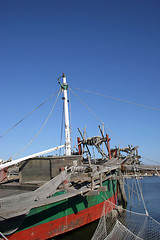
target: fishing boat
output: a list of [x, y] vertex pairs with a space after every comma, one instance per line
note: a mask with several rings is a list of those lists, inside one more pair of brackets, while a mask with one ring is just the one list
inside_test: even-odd
[[[116, 148], [110, 150], [110, 141], [109, 136], [104, 134], [100, 127], [101, 136], [86, 138], [84, 134], [79, 130], [81, 137], [77, 138], [78, 153], [76, 154], [71, 152], [70, 130], [68, 106], [68, 98], [67, 93], [68, 87], [64, 73], [58, 80], [63, 94], [65, 118], [65, 144], [51, 149], [47, 150], [19, 159], [1, 163], [0, 168], [1, 174], [8, 171], [12, 166], [17, 165], [22, 169], [25, 169], [25, 165], [29, 165], [30, 178], [32, 178], [31, 170], [31, 166], [39, 162], [43, 162], [42, 155], [64, 147], [66, 153], [62, 156], [51, 156], [53, 173], [49, 180], [33, 191], [22, 193], [16, 195], [6, 196], [0, 199], [0, 235], [2, 239], [19, 240], [17, 239], [33, 240], [48, 239], [65, 233], [90, 223], [100, 218], [104, 209], [106, 214], [112, 211], [117, 203], [118, 199], [118, 194], [123, 192], [123, 187], [120, 183], [117, 177], [121, 172], [123, 164], [128, 161], [133, 162], [139, 159], [137, 147], [130, 146], [124, 149]], [[90, 146], [94, 146], [103, 157], [100, 159], [92, 159], [89, 149]], [[104, 143], [107, 149], [107, 154], [101, 147]], [[87, 150], [84, 158], [84, 147]], [[64, 79], [61, 84], [60, 78]], [[125, 155], [121, 154], [125, 151]], [[43, 165], [41, 167], [43, 172]], [[35, 167], [38, 171], [39, 168]]]

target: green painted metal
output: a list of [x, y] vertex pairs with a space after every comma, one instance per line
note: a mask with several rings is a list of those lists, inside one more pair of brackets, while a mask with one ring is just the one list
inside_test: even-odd
[[[18, 230], [19, 231], [20, 231], [36, 226], [64, 217], [69, 215], [78, 213], [80, 211], [98, 204], [102, 202], [106, 199], [108, 199], [114, 195], [117, 190], [117, 181], [115, 180], [108, 180], [103, 183], [103, 186], [107, 186], [107, 191], [105, 192], [100, 192], [100, 194], [96, 196], [80, 196], [80, 195], [54, 203], [44, 206], [38, 207], [34, 209], [31, 209], [25, 220], [22, 224]], [[66, 192], [64, 191], [60, 191], [62, 192], [57, 192], [53, 197], [57, 195], [63, 194]]]
[[62, 84], [59, 80], [59, 83], [61, 87], [63, 90], [67, 90], [68, 89], [68, 85], [66, 84]]

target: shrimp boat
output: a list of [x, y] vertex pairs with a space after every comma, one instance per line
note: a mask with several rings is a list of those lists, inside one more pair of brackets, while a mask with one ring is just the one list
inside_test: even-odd
[[[47, 161], [51, 162], [50, 167], [50, 173], [52, 173], [48, 181], [33, 191], [7, 196], [0, 198], [0, 237], [3, 239], [18, 240], [18, 239], [33, 240], [48, 239], [70, 231], [90, 223], [100, 218], [105, 208], [105, 215], [112, 211], [117, 203], [118, 199], [118, 191], [121, 191], [117, 175], [121, 172], [122, 165], [128, 161], [133, 162], [139, 159], [137, 147], [129, 147], [125, 149], [116, 148], [110, 150], [110, 140], [108, 135], [105, 136], [100, 127], [101, 136], [85, 138], [79, 129], [81, 137], [77, 138], [78, 142], [78, 153], [73, 155], [71, 151], [70, 131], [69, 122], [68, 102], [67, 93], [68, 87], [64, 73], [62, 76], [63, 81], [62, 84], [58, 78], [63, 94], [65, 118], [65, 144], [61, 146], [41, 152], [19, 159], [1, 163], [0, 168], [1, 174], [11, 168], [16, 164], [22, 172], [21, 176], [23, 180], [23, 170], [28, 166], [27, 172], [31, 178], [35, 175], [37, 171], [43, 170], [43, 162], [45, 165]], [[43, 158], [38, 156], [45, 154], [62, 147], [65, 147], [65, 155], [61, 156], [55, 156]], [[102, 157], [101, 159], [92, 159], [89, 149], [90, 146], [95, 146]], [[102, 144], [106, 144], [107, 152], [106, 154], [101, 147]], [[84, 157], [84, 146], [87, 150], [86, 158]], [[32, 167], [35, 163], [34, 174], [32, 174]], [[36, 163], [41, 165], [41, 167], [37, 167]], [[125, 155], [121, 154], [125, 151]], [[39, 175], [43, 178], [42, 174]]]

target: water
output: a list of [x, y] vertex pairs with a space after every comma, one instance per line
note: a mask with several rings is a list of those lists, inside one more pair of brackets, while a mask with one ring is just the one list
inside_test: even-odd
[[[156, 221], [160, 222], [160, 177], [155, 176], [153, 177], [145, 177], [141, 179], [136, 180], [135, 178], [130, 179], [126, 179], [125, 184], [125, 188], [128, 201], [128, 204], [127, 209], [136, 212], [145, 213], [144, 207], [137, 185], [138, 187], [138, 183], [142, 189], [145, 205], [148, 212], [150, 216], [152, 216]], [[92, 237], [96, 229], [98, 222], [99, 221], [96, 221], [92, 223], [66, 234], [64, 234], [53, 239], [65, 240], [69, 240], [73, 239], [80, 240], [90, 240]]]
[[[159, 222], [160, 222], [160, 177], [155, 176], [153, 177], [145, 177], [142, 179], [138, 179], [139, 183], [142, 188], [142, 191], [146, 208], [150, 216], [151, 216], [156, 220]], [[125, 188], [128, 201], [128, 205], [127, 207], [129, 211], [130, 209], [130, 204], [131, 206], [131, 210], [135, 212], [138, 212], [145, 213], [145, 211], [143, 205], [142, 199], [139, 200], [136, 193], [137, 191], [135, 184], [138, 181], [134, 178], [126, 180], [127, 186], [125, 183]], [[129, 187], [133, 188], [135, 192], [133, 194], [133, 192], [130, 188], [130, 193], [129, 192], [128, 184], [129, 182]], [[130, 199], [129, 196], [129, 194], [130, 195]]]

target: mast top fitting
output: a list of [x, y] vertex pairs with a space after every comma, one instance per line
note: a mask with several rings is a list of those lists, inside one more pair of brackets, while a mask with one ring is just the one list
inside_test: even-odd
[[58, 78], [58, 82], [63, 90], [67, 90], [68, 88], [68, 84], [67, 83], [63, 81], [63, 85], [60, 81], [60, 78], [66, 78], [64, 72], [61, 77]]

